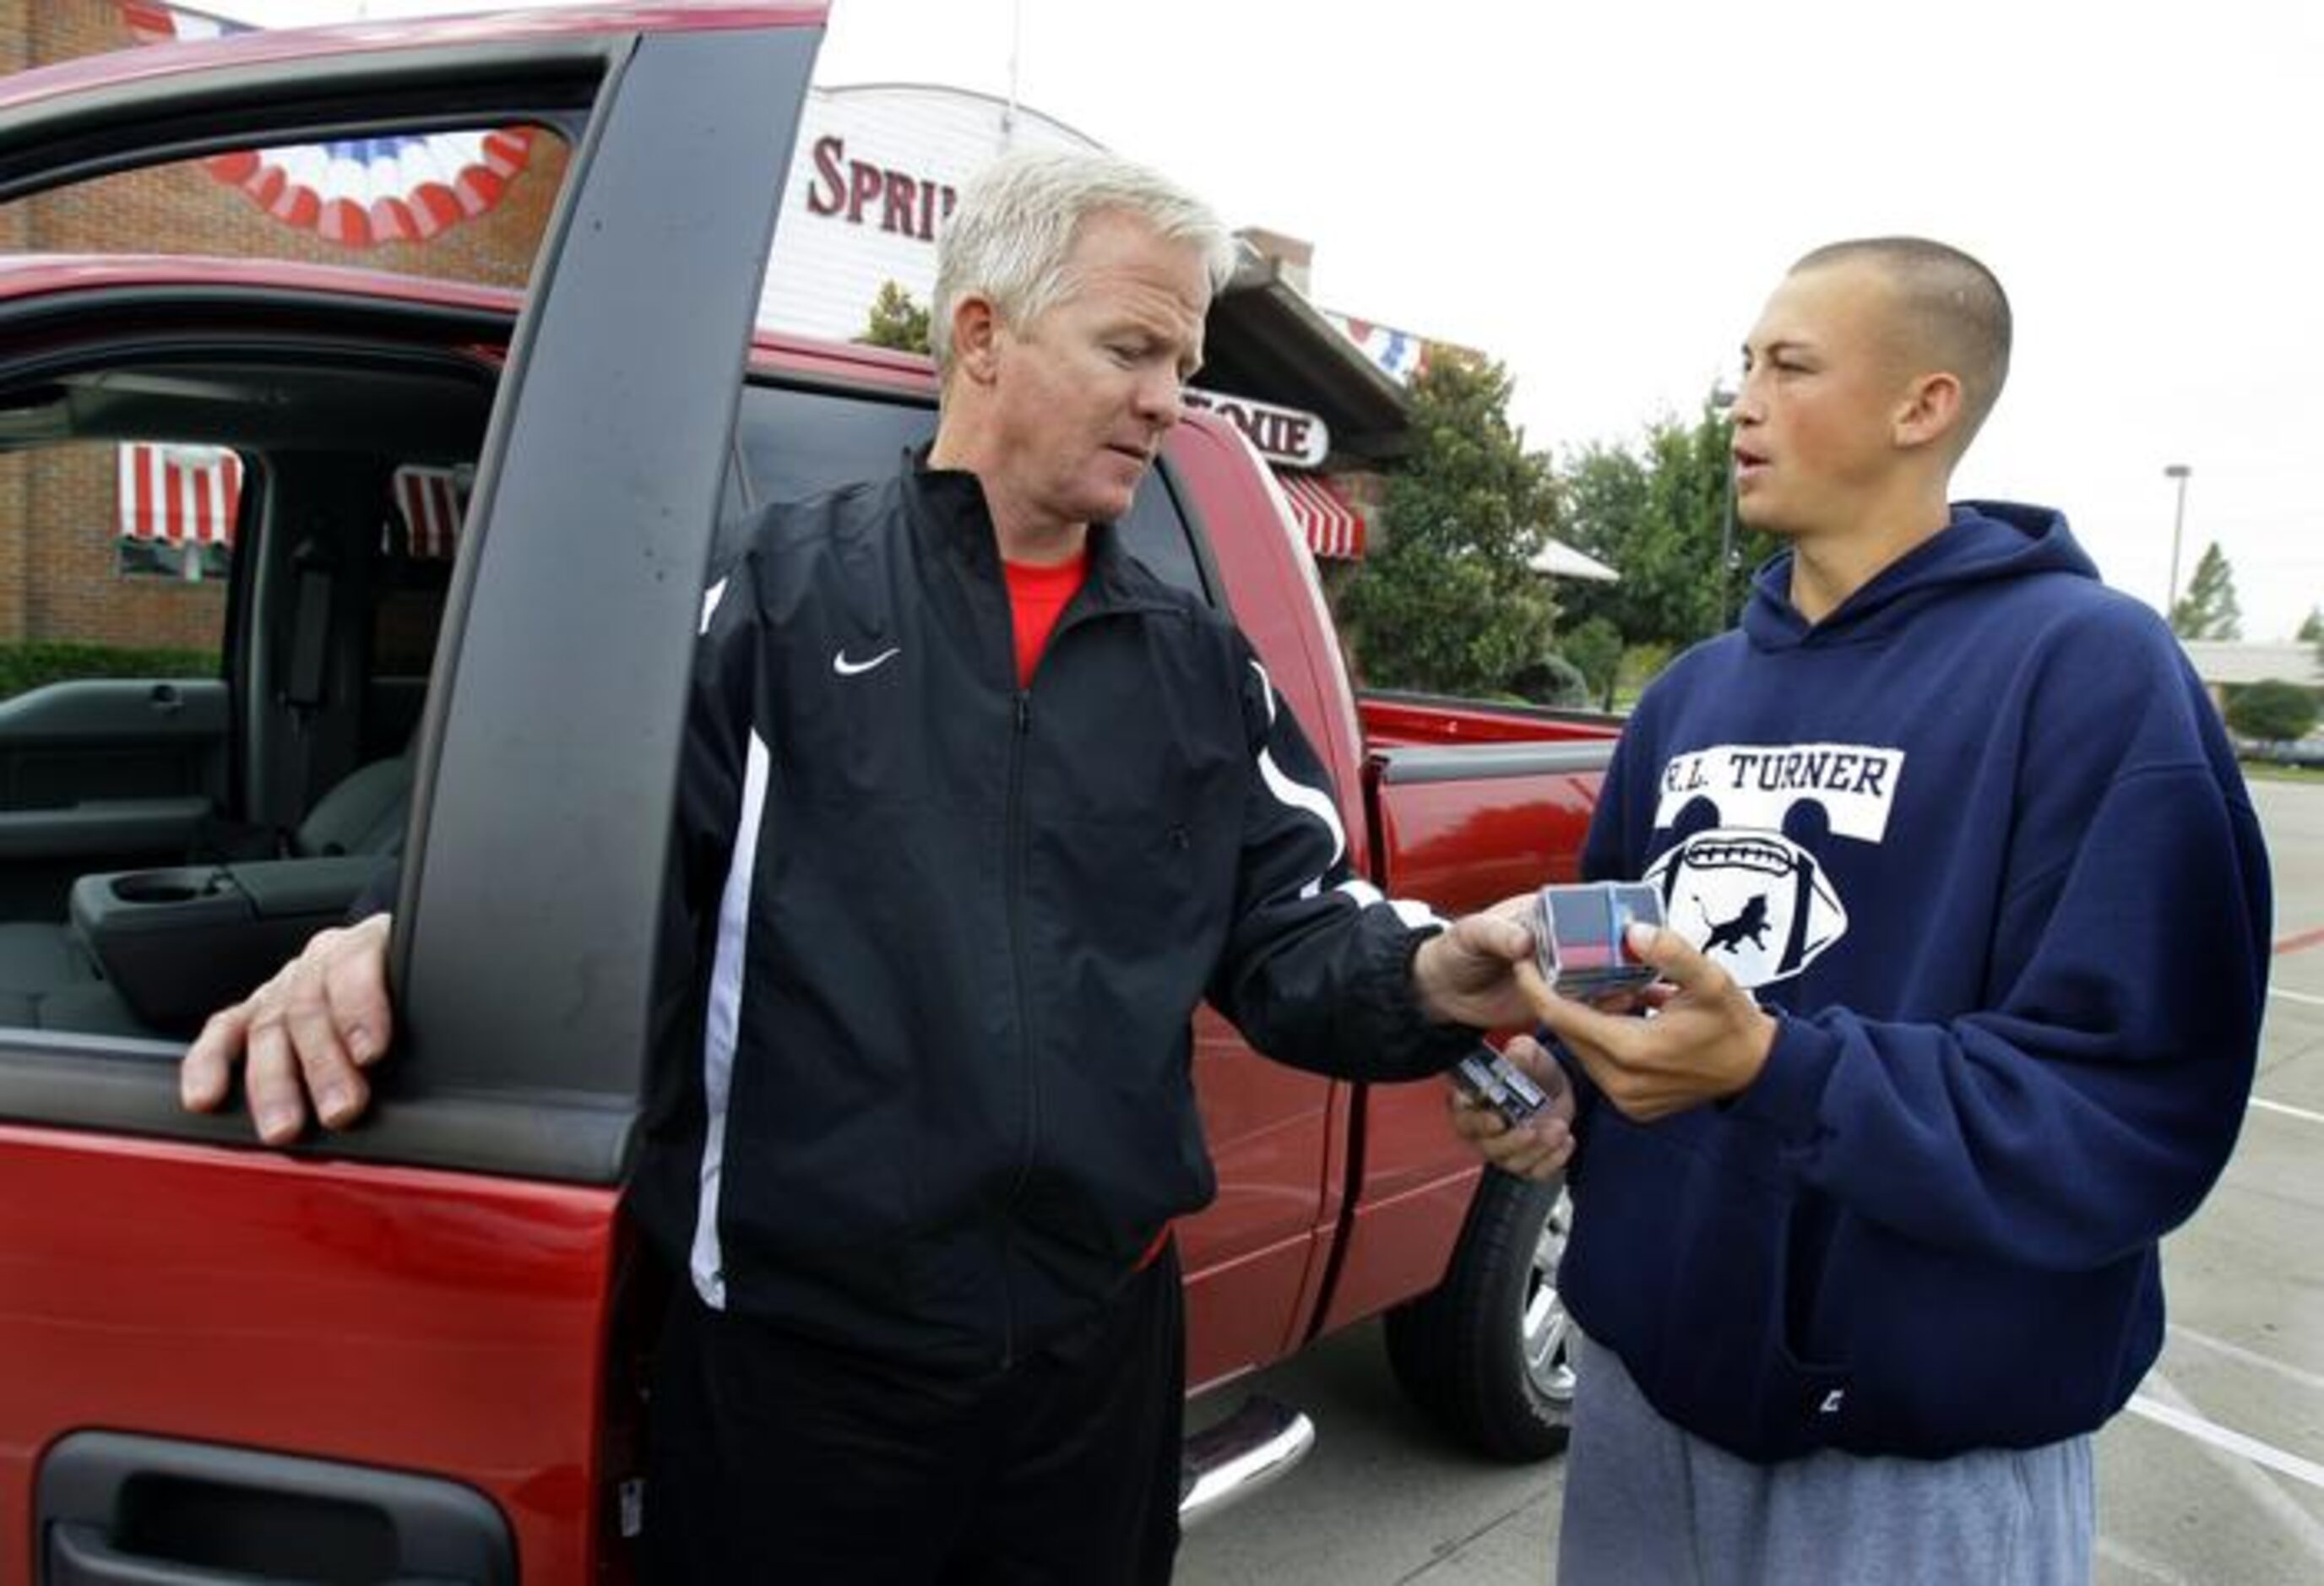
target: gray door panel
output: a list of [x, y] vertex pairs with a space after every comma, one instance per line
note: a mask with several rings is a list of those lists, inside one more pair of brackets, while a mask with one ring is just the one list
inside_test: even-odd
[[92, 856], [181, 851], [220, 793], [229, 717], [226, 687], [220, 679], [103, 679], [60, 681], [0, 703], [0, 859]]

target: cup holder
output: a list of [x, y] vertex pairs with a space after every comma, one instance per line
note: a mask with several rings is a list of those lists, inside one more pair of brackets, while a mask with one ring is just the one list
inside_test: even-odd
[[169, 871], [123, 874], [115, 878], [111, 886], [115, 898], [125, 903], [142, 905], [181, 904], [217, 894], [226, 884], [224, 876], [215, 871]]

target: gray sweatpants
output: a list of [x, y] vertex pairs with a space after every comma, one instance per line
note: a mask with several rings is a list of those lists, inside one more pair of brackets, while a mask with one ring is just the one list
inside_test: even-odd
[[2087, 1435], [2031, 1450], [1985, 1450], [1936, 1462], [1827, 1452], [1770, 1466], [1741, 1460], [1674, 1426], [1653, 1410], [1611, 1350], [1582, 1341], [1577, 1360], [1577, 1395], [1567, 1467], [1557, 1580], [1561, 1586], [1852, 1586], [1856, 1583], [2086, 1586], [2091, 1577], [2094, 1511], [2091, 1441]]

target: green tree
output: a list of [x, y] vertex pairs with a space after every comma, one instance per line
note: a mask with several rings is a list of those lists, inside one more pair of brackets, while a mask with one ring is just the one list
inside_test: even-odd
[[2297, 641], [2324, 646], [2324, 607], [2311, 606], [2310, 611], [2301, 624], [2296, 635]]
[[1646, 551], [1643, 530], [1647, 520], [1650, 485], [1647, 469], [1638, 457], [1621, 447], [1593, 443], [1572, 457], [1559, 476], [1562, 536], [1577, 549], [1618, 569], [1622, 582], [1609, 584], [1572, 581], [1560, 589], [1560, 605], [1568, 621], [1608, 620], [1627, 640], [1642, 640], [1646, 602], [1638, 597], [1646, 579], [1633, 577], [1632, 561], [1644, 565]]
[[2171, 627], [2181, 638], [2191, 641], [2240, 639], [2240, 612], [2235, 592], [2232, 571], [2218, 543], [2209, 543], [2197, 566], [2187, 591], [2171, 613]]
[[1544, 578], [1527, 566], [1556, 517], [1554, 488], [1548, 459], [1526, 450], [1507, 413], [1513, 382], [1501, 364], [1439, 348], [1413, 383], [1410, 450], [1387, 485], [1381, 539], [1341, 594], [1338, 611], [1370, 684], [1459, 693], [1508, 693], [1523, 668], [1551, 653], [1556, 606]]
[[1593, 696], [1590, 683], [1576, 665], [1563, 654], [1552, 650], [1521, 664], [1499, 692], [1508, 693], [1528, 703], [1564, 710], [1588, 709]]
[[2270, 742], [2296, 740], [2304, 736], [2316, 725], [2319, 714], [2318, 699], [2310, 690], [2281, 679], [2268, 679], [2237, 689], [2227, 704], [2226, 717], [2230, 729], [2246, 739]]
[[930, 310], [919, 303], [899, 283], [891, 280], [883, 282], [871, 309], [865, 332], [856, 339], [862, 344], [901, 351], [926, 354], [930, 352]]
[[1768, 536], [1737, 526], [1732, 572], [1720, 567], [1723, 530], [1730, 506], [1731, 429], [1726, 414], [1707, 400], [1692, 424], [1665, 418], [1650, 428], [1637, 448], [1592, 444], [1573, 457], [1560, 476], [1565, 538], [1582, 550], [1618, 569], [1620, 582], [1560, 591], [1570, 615], [1606, 617], [1630, 645], [1654, 644], [1680, 649], [1729, 625], [1749, 570], [1775, 548]]
[[1611, 709], [1624, 648], [1622, 636], [1612, 622], [1603, 616], [1593, 616], [1564, 632], [1560, 639], [1560, 650], [1582, 673], [1588, 683], [1591, 697], [1600, 709]]

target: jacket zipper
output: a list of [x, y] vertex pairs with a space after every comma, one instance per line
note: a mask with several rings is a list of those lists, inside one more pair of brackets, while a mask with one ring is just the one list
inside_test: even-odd
[[[1013, 1209], [1029, 1176], [1038, 1140], [1040, 1111], [1037, 1065], [1025, 964], [1025, 946], [1022, 923], [1026, 842], [1023, 801], [1024, 770], [1031, 717], [1030, 687], [1021, 687], [1014, 692], [1008, 803], [1006, 814], [1007, 915], [1024, 1086], [1021, 1142], [1019, 1164], [1009, 1191], [1007, 1204]], [[1005, 1312], [1001, 1367], [1005, 1370], [1014, 1362], [1014, 1296], [1004, 1268], [1002, 1285]], [[1005, 1244], [1009, 1240], [1010, 1224], [1004, 1220], [1001, 1231]]]
[[[1022, 1144], [1017, 1169], [1005, 1204], [1013, 1209], [1031, 1172], [1039, 1137], [1041, 1113], [1037, 1056], [1025, 964], [1023, 907], [1028, 841], [1024, 807], [1024, 782], [1032, 715], [1032, 683], [1070, 629], [1102, 616], [1170, 608], [1130, 603], [1100, 611], [1073, 609], [1082, 604], [1079, 595], [1062, 614], [1034, 669], [1034, 678], [1014, 689], [1006, 825], [1007, 861], [1006, 896], [1010, 954], [1025, 1086]], [[1001, 1367], [1005, 1371], [1014, 1363], [1015, 1323], [1013, 1291], [1003, 1268], [1004, 1327]], [[1004, 1220], [1000, 1232], [1005, 1245], [1010, 1240], [1010, 1224]], [[1013, 650], [1009, 662], [1014, 678]]]

